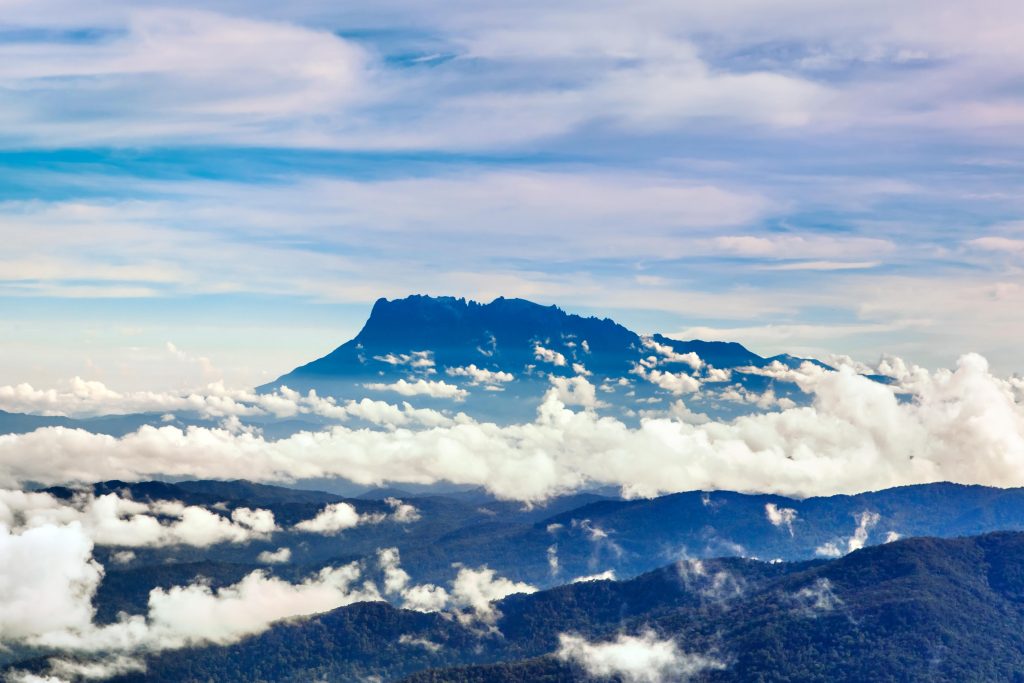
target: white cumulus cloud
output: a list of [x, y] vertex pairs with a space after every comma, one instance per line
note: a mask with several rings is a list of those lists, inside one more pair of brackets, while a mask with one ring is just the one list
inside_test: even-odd
[[257, 557], [257, 561], [266, 564], [275, 564], [288, 563], [291, 559], [292, 554], [290, 549], [285, 546], [274, 551], [262, 551]]
[[575, 634], [560, 634], [557, 655], [561, 659], [573, 662], [581, 666], [588, 675], [603, 678], [619, 677], [626, 683], [668, 683], [672, 681], [685, 681], [705, 671], [725, 668], [723, 663], [711, 657], [683, 652], [673, 639], [660, 639], [652, 630], [637, 636], [621, 634], [611, 641], [593, 642]]
[[767, 503], [765, 506], [765, 512], [768, 520], [773, 526], [786, 528], [791, 536], [793, 535], [793, 523], [797, 517], [797, 510], [790, 508], [781, 508], [774, 503]]
[[373, 516], [360, 515], [353, 505], [345, 502], [328, 504], [313, 518], [299, 522], [294, 525], [294, 529], [306, 532], [322, 534], [335, 534], [363, 523], [375, 520]]
[[446, 374], [453, 377], [464, 377], [469, 378], [471, 385], [478, 385], [495, 386], [513, 381], [515, 377], [511, 373], [499, 370], [497, 371], [477, 367], [474, 363], [469, 365], [461, 367], [450, 367], [445, 370]]
[[446, 398], [461, 401], [467, 396], [469, 392], [455, 385], [439, 380], [430, 381], [422, 379], [410, 382], [403, 378], [391, 383], [370, 383], [364, 384], [365, 388], [375, 391], [390, 391], [406, 396], [426, 396], [434, 398]]
[[861, 376], [846, 366], [834, 372], [805, 365], [797, 384], [812, 397], [810, 405], [745, 416], [728, 422], [679, 419], [671, 414], [643, 419], [636, 427], [592, 411], [573, 411], [549, 391], [532, 422], [500, 425], [462, 418], [445, 425], [425, 428], [355, 429], [340, 425], [272, 441], [258, 434], [196, 427], [146, 426], [121, 438], [58, 427], [17, 435], [0, 435], [0, 486], [15, 488], [29, 481], [47, 484], [177, 476], [268, 481], [337, 476], [362, 484], [450, 482], [483, 486], [500, 497], [532, 501], [595, 484], [617, 485], [629, 496], [651, 496], [674, 491], [726, 489], [780, 494], [795, 497], [847, 493], [942, 480], [1000, 486], [1024, 485], [1024, 410], [1013, 382], [992, 375], [982, 357], [967, 354], [955, 368], [921, 375], [905, 386], [889, 386]]
[[567, 363], [565, 356], [561, 353], [544, 347], [539, 344], [535, 344], [534, 349], [534, 355], [537, 360], [559, 366], [565, 366]]

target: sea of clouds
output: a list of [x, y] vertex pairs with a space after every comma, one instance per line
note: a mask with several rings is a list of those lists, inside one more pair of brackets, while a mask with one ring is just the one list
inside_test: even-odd
[[[284, 389], [266, 396], [217, 386], [203, 395], [118, 394], [97, 383], [77, 382], [69, 392], [41, 391], [25, 386], [0, 388], [0, 407], [33, 407], [52, 414], [100, 414], [113, 408], [188, 410], [220, 419], [220, 427], [145, 426], [120, 438], [62, 426], [0, 436], [0, 616], [4, 642], [92, 656], [95, 660], [52, 659], [49, 679], [16, 674], [12, 680], [65, 680], [138, 669], [140, 654], [201, 643], [230, 643], [264, 630], [277, 620], [318, 613], [356, 602], [387, 599], [414, 610], [450, 612], [460, 622], [483, 633], [495, 626], [494, 600], [536, 588], [500, 577], [486, 567], [461, 567], [449, 585], [418, 584], [401, 568], [397, 549], [381, 549], [373, 568], [364, 562], [326, 568], [295, 584], [256, 570], [235, 584], [217, 589], [201, 583], [151, 591], [147, 612], [97, 626], [92, 601], [106, 569], [92, 556], [96, 544], [129, 548], [250, 542], [281, 530], [270, 510], [243, 508], [219, 511], [170, 501], [142, 503], [114, 495], [78, 494], [67, 500], [23, 489], [30, 484], [83, 484], [110, 479], [137, 480], [175, 476], [276, 482], [336, 476], [362, 484], [450, 482], [484, 487], [498, 497], [532, 503], [590, 486], [613, 485], [632, 498], [693, 489], [771, 492], [798, 497], [852, 492], [943, 480], [999, 486], [1024, 485], [1024, 380], [994, 376], [983, 357], [969, 353], [951, 370], [930, 371], [890, 358], [870, 370], [888, 377], [884, 382], [863, 375], [865, 368], [843, 363], [835, 371], [807, 363], [796, 369], [773, 366], [760, 372], [795, 383], [812, 398], [809, 405], [776, 408], [726, 421], [697, 418], [680, 399], [662, 414], [650, 414], [633, 426], [601, 412], [596, 389], [585, 376], [553, 378], [532, 422], [499, 426], [466, 415], [366, 400], [345, 402]], [[567, 634], [558, 655], [600, 676], [615, 671], [629, 680], [646, 681], [645, 672], [684, 662], [698, 669], [719, 667], [718, 661], [686, 653], [648, 634], [595, 644]], [[392, 499], [390, 514], [361, 515], [347, 503], [332, 504], [293, 527], [296, 532], [332, 534], [363, 524], [416, 521], [417, 509]], [[252, 415], [292, 416], [316, 414], [336, 422], [274, 440], [243, 422]], [[765, 512], [773, 525], [791, 527], [793, 510], [772, 507]], [[876, 519], [863, 518], [847, 545], [854, 551]], [[266, 564], [287, 562], [291, 553], [286, 547], [264, 553]], [[839, 546], [819, 549], [822, 555], [841, 555]]]
[[[79, 429], [54, 427], [0, 437], [0, 486], [16, 489], [29, 482], [45, 484], [84, 483], [110, 479], [143, 480], [161, 476], [274, 481], [338, 477], [369, 486], [391, 483], [430, 484], [440, 482], [482, 486], [501, 498], [533, 502], [585, 487], [613, 485], [632, 498], [694, 489], [770, 492], [796, 497], [847, 493], [942, 480], [998, 486], [1024, 485], [1024, 379], [995, 377], [983, 356], [963, 355], [954, 370], [930, 371], [889, 358], [877, 369], [889, 375], [889, 383], [875, 381], [846, 364], [832, 371], [806, 363], [798, 369], [770, 368], [763, 371], [794, 382], [811, 397], [810, 405], [776, 409], [725, 421], [696, 418], [682, 400], [632, 426], [599, 410], [595, 389], [585, 376], [554, 378], [532, 422], [504, 425], [478, 421], [463, 413], [457, 415], [367, 399], [340, 404], [333, 399], [286, 390], [266, 396], [217, 388], [207, 395], [159, 396], [160, 405], [187, 406], [223, 418], [218, 427], [145, 426], [119, 438]], [[284, 417], [305, 412], [361, 421], [361, 426], [337, 423], [274, 440], [245, 425], [245, 416], [261, 413]], [[0, 399], [16, 389], [0, 387]]]

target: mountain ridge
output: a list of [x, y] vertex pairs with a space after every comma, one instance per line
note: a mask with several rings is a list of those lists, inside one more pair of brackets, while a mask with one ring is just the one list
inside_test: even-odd
[[370, 674], [407, 683], [601, 680], [576, 663], [554, 655], [565, 632], [598, 645], [626, 634], [650, 634], [649, 639], [674, 639], [684, 652], [704, 653], [721, 665], [695, 670], [692, 681], [1024, 680], [1024, 642], [1018, 637], [1024, 618], [1019, 602], [1024, 586], [1018, 569], [1024, 561], [1024, 534], [1011, 531], [954, 539], [916, 538], [861, 550], [835, 560], [778, 564], [734, 559], [710, 559], [698, 565], [684, 560], [624, 581], [601, 580], [565, 585], [531, 594], [514, 594], [496, 603], [496, 634], [458, 628], [456, 620], [399, 609], [380, 602], [357, 603], [301, 621], [279, 623], [263, 634], [227, 647], [201, 647], [149, 657], [147, 673], [115, 677], [117, 683], [145, 680], [364, 680]]

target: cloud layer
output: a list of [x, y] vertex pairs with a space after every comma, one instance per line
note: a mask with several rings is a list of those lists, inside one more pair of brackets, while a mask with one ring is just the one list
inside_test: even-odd
[[172, 501], [139, 502], [112, 494], [97, 496], [86, 493], [78, 493], [70, 500], [64, 500], [46, 493], [34, 493], [17, 490], [0, 490], [0, 524], [16, 532], [57, 524], [77, 524], [95, 544], [128, 548], [180, 545], [204, 547], [220, 543], [242, 543], [265, 538], [278, 529], [271, 511], [238, 507], [229, 513], [219, 514], [206, 508]]
[[[593, 409], [571, 410], [558, 386], [549, 390], [534, 422], [502, 426], [465, 419], [444, 426], [379, 430], [336, 426], [275, 441], [247, 431], [201, 428], [145, 427], [120, 439], [67, 428], [45, 428], [29, 434], [0, 436], [1, 484], [13, 488], [29, 481], [48, 483], [89, 482], [119, 477], [145, 479], [158, 475], [248, 479], [265, 481], [338, 476], [369, 486], [389, 482], [429, 483], [444, 481], [483, 486], [502, 497], [531, 501], [592, 485], [619, 485], [627, 495], [648, 496], [679, 490], [708, 489], [773, 492], [797, 497], [859, 491], [940, 480], [1003, 486], [1024, 484], [1024, 414], [1020, 382], [992, 376], [983, 357], [964, 356], [955, 371], [930, 371], [891, 363], [901, 375], [890, 386], [861, 376], [845, 365], [834, 373], [808, 364], [786, 375], [814, 398], [810, 406], [741, 417], [733, 421], [696, 424], [667, 415], [645, 419], [636, 429]], [[587, 378], [575, 377], [577, 387], [588, 387]]]

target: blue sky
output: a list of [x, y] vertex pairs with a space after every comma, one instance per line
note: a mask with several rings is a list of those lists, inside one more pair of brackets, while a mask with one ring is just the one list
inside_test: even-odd
[[849, 354], [868, 363], [889, 352], [931, 366], [948, 365], [967, 350], [985, 353], [999, 372], [1023, 371], [1017, 343], [1024, 333], [1024, 172], [1023, 6], [1013, 2], [833, 2], [603, 3], [343, 3], [75, 3], [59, 1], [5, 3], [0, 30], [0, 281], [2, 382], [51, 386], [77, 374], [121, 388], [179, 388], [219, 377], [236, 385], [257, 384], [330, 349], [356, 332], [374, 299], [418, 292], [474, 297], [519, 296], [612, 317], [640, 331], [736, 340], [764, 353]]

